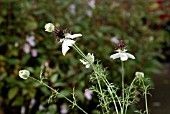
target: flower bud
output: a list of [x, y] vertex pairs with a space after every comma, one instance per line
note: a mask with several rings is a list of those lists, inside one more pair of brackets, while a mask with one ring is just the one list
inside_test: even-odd
[[30, 72], [27, 70], [20, 70], [19, 73], [20, 78], [25, 79], [26, 79], [30, 76]]
[[51, 23], [47, 23], [45, 26], [45, 31], [49, 32], [53, 32], [55, 30], [55, 26]]
[[140, 76], [140, 77], [144, 78], [144, 73], [142, 72], [136, 72], [135, 74], [136, 76]]

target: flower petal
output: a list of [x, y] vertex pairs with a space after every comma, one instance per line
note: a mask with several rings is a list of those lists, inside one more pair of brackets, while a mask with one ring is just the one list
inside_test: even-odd
[[129, 57], [125, 54], [127, 53], [120, 53], [120, 57], [121, 61], [126, 61], [128, 58]]
[[84, 67], [89, 68], [90, 68], [90, 64], [88, 64]]
[[66, 39], [65, 38], [62, 44], [62, 52], [64, 56], [65, 56], [65, 55], [70, 48], [68, 47], [71, 46], [76, 42], [74, 40]]
[[65, 38], [69, 38], [73, 39], [77, 37], [81, 37], [83, 35], [81, 34], [74, 34], [72, 35], [68, 33], [66, 33], [65, 36]]
[[80, 63], [81, 62], [85, 65], [89, 63], [83, 59], [80, 59]]
[[115, 59], [119, 58], [120, 57], [120, 53], [115, 53], [117, 54], [112, 54], [110, 57], [110, 58]]
[[62, 53], [65, 57], [65, 55], [70, 48], [66, 45], [62, 44]]
[[94, 55], [89, 53], [87, 55], [87, 59], [92, 63], [94, 63]]
[[68, 39], [64, 39], [63, 44], [68, 46], [72, 46], [75, 42], [74, 40]]
[[125, 54], [129, 57], [127, 58], [135, 59], [135, 58], [132, 54], [128, 53]]

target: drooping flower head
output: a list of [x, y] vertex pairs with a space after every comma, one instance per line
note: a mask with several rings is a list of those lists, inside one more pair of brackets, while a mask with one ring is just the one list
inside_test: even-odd
[[124, 40], [120, 40], [119, 44], [118, 42], [116, 53], [117, 52], [119, 53], [113, 54], [111, 55], [110, 58], [115, 59], [119, 58], [122, 60], [120, 61], [125, 61], [129, 59], [127, 58], [135, 59], [135, 57], [131, 54], [126, 52], [127, 50], [125, 45], [123, 41]]
[[47, 29], [45, 31], [49, 32], [49, 31], [54, 33], [56, 37], [57, 36], [59, 40], [59, 43], [62, 43], [62, 54], [65, 55], [67, 53], [71, 46], [74, 46], [72, 45], [76, 42], [72, 39], [83, 36], [80, 34], [73, 34], [71, 33], [66, 31], [66, 29], [61, 29], [60, 27], [56, 27], [51, 23], [49, 23], [45, 25], [45, 29]]

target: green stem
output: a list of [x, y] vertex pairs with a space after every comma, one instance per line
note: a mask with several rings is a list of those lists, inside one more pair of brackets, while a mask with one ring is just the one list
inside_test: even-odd
[[73, 44], [73, 47], [82, 57], [88, 61], [85, 54], [75, 45], [77, 44]]
[[[36, 79], [35, 78], [30, 76], [30, 78], [34, 80], [40, 82], [38, 83], [42, 84], [56, 93], [58, 93], [58, 95], [60, 95], [64, 98], [71, 103], [74, 103], [72, 101], [62, 94], [57, 92], [57, 91], [48, 85], [46, 84], [42, 81], [40, 81]], [[75, 105], [76, 107], [80, 109], [80, 110], [86, 114], [89, 114], [85, 111], [80, 107], [76, 104]]]
[[127, 104], [125, 104], [125, 114], [127, 113], [127, 109], [129, 105], [128, 103], [129, 97], [130, 99], [129, 94], [130, 92], [132, 88], [135, 81], [136, 81], [137, 77], [135, 77], [130, 85], [130, 87], [128, 91], [129, 93], [128, 93], [126, 98], [125, 101]]
[[122, 100], [123, 104], [122, 102], [123, 105], [122, 106], [121, 113], [124, 114], [124, 110], [125, 100], [124, 102], [125, 98], [124, 87], [124, 65], [123, 61], [121, 61], [122, 69], [122, 98], [123, 102]]
[[147, 94], [148, 87], [146, 86], [145, 85], [144, 81], [142, 79], [142, 81], [144, 88], [144, 94], [145, 102], [146, 114], [149, 114], [148, 109]]
[[146, 114], [149, 114], [148, 109], [147, 96], [147, 89], [145, 89], [145, 94], [144, 92], [145, 96], [145, 102]]
[[[102, 74], [100, 74], [96, 71], [95, 66], [92, 62], [91, 64], [91, 61], [88, 60], [83, 52], [74, 44], [73, 47], [82, 57], [90, 63], [95, 73], [96, 74], [100, 76], [107, 87], [108, 87], [109, 93], [110, 94], [114, 104], [116, 111], [117, 114], [119, 114], [117, 106], [114, 98], [112, 92], [115, 94], [116, 99], [117, 99], [120, 106], [121, 108], [121, 103], [117, 95], [112, 88], [110, 88], [109, 84], [110, 84], [106, 78], [103, 78], [105, 77], [100, 75]], [[99, 80], [98, 81], [98, 77], [96, 77], [99, 87], [101, 93], [102, 95], [102, 91]], [[105, 99], [103, 98], [104, 103], [105, 103]], [[106, 110], [107, 110], [107, 109], [105, 106]]]
[[[96, 67], [92, 64], [94, 63], [90, 63], [92, 62], [88, 60], [86, 56], [76, 45], [77, 44], [73, 44], [73, 48], [86, 60], [92, 65], [94, 71], [96, 71], [95, 68]], [[102, 90], [100, 83], [100, 81], [96, 75], [96, 77], [99, 88], [101, 96], [103, 93]], [[105, 105], [104, 106], [106, 110], [107, 111], [108, 111], [107, 104], [105, 98], [102, 96], [102, 99]]]
[[106, 111], [108, 111], [107, 104], [105, 98], [104, 99], [102, 89], [100, 83], [100, 82], [97, 76], [96, 76], [98, 84], [100, 90], [101, 96], [102, 94], [102, 99], [104, 103], [104, 108], [105, 106]]

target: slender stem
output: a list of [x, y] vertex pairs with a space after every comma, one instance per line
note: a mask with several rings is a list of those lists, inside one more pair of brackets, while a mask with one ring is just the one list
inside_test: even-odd
[[123, 103], [122, 107], [123, 105], [121, 112], [123, 114], [124, 114], [124, 110], [125, 100], [124, 102], [125, 98], [124, 87], [124, 65], [123, 61], [121, 61], [122, 69], [122, 101], [123, 99], [122, 103], [123, 101], [122, 105]]
[[145, 94], [144, 92], [145, 96], [145, 102], [146, 114], [149, 114], [148, 109], [147, 96], [147, 88], [145, 88]]
[[[115, 91], [116, 90], [113, 90], [114, 89], [109, 86], [110, 84], [107, 79], [103, 76], [101, 76], [104, 82], [108, 88], [112, 90], [113, 94], [114, 93], [116, 98], [117, 98], [120, 108], [122, 108], [121, 103], [118, 96], [117, 95]], [[113, 97], [112, 93], [109, 92], [109, 93], [112, 97], [113, 101], [115, 101], [114, 97]], [[117, 109], [117, 105], [115, 108]], [[98, 75], [100, 75], [99, 73]]]
[[83, 58], [87, 60], [86, 57], [86, 55], [75, 45], [77, 44], [73, 44], [73, 47]]
[[[125, 114], [127, 113], [127, 109], [129, 105], [127, 102], [128, 102], [129, 98], [129, 93], [128, 93], [125, 100], [126, 104], [125, 105]], [[135, 81], [136, 81], [137, 77], [135, 77], [132, 82], [131, 81], [130, 88], [129, 87], [128, 92], [130, 92], [132, 88]]]
[[[96, 71], [95, 66], [92, 62], [91, 64], [91, 61], [88, 60], [83, 52], [74, 44], [73, 47], [82, 57], [90, 63], [95, 73], [100, 76], [103, 80], [103, 81], [106, 85], [108, 87], [109, 93], [110, 94], [112, 99], [113, 99], [113, 101], [116, 111], [117, 114], [119, 114], [117, 106], [114, 98], [112, 94], [112, 91], [115, 95], [115, 96], [117, 99], [119, 103], [119, 104], [121, 108], [121, 103], [118, 97], [112, 88], [110, 88], [109, 84], [110, 84], [107, 79]], [[101, 88], [100, 83], [97, 76], [96, 77], [99, 87], [101, 93], [102, 95], [102, 91]], [[105, 103], [105, 99], [103, 98], [104, 103]], [[107, 111], [107, 107], [105, 107], [106, 109]]]
[[106, 111], [108, 111], [107, 104], [105, 98], [103, 97], [102, 93], [103, 94], [101, 87], [100, 82], [97, 76], [96, 76], [98, 84], [100, 91], [101, 95], [102, 95], [102, 99], [105, 105], [104, 105], [106, 109]]
[[114, 98], [110, 89], [110, 87], [108, 87], [109, 94], [110, 94], [113, 100], [114, 105], [116, 110], [116, 113], [119, 114], [117, 106]]
[[147, 97], [147, 93], [148, 87], [147, 85], [146, 87], [143, 79], [142, 81], [144, 88], [144, 94], [145, 102], [146, 114], [149, 114], [148, 109]]
[[[37, 81], [45, 86], [53, 91], [59, 95], [60, 95], [64, 98], [71, 103], [73, 103], [73, 101], [72, 101], [62, 94], [57, 92], [57, 91], [45, 83], [36, 79], [36, 78], [30, 76], [30, 78], [36, 81]], [[76, 104], [75, 105], [76, 107], [80, 109], [80, 110], [86, 114], [89, 114], [85, 111], [80, 107]]]

